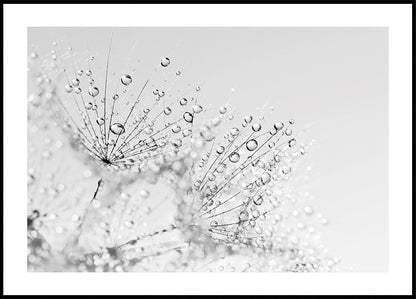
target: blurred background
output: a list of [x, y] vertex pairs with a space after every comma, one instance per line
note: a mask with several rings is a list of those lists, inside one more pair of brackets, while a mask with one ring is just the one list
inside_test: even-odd
[[303, 186], [316, 199], [314, 204], [329, 220], [329, 224], [322, 232], [323, 240], [332, 254], [341, 257], [343, 265], [352, 271], [369, 272], [388, 271], [388, 28], [291, 28], [195, 27], [81, 28], [28, 28], [28, 53], [35, 51], [41, 55], [48, 55], [52, 49], [52, 41], [75, 49], [77, 64], [86, 61], [91, 54], [96, 58], [96, 64], [104, 66], [110, 41], [113, 33], [110, 66], [110, 72], [128, 72], [134, 64], [137, 77], [151, 76], [162, 57], [170, 57], [173, 71], [180, 70], [186, 81], [202, 85], [201, 100], [213, 107], [227, 104], [235, 110], [236, 118], [247, 115], [266, 104], [275, 108], [270, 114], [277, 120], [296, 119], [296, 130], [303, 132], [303, 138], [316, 141], [303, 161], [304, 168], [309, 170], [307, 186]]

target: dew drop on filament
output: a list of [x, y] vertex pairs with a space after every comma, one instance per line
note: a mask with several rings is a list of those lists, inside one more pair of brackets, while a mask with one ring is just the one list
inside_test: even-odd
[[121, 82], [122, 84], [127, 86], [128, 85], [132, 82], [132, 77], [130, 75], [126, 74], [127, 75], [123, 75], [121, 78]]
[[239, 153], [235, 152], [234, 152], [229, 156], [229, 160], [233, 163], [235, 163], [239, 161], [240, 160], [240, 156]]
[[258, 142], [254, 139], [250, 139], [252, 140], [247, 141], [246, 146], [247, 150], [252, 151], [253, 151], [257, 148], [258, 144]]
[[98, 118], [96, 122], [97, 122], [97, 124], [101, 126], [102, 125], [104, 124], [104, 118], [100, 117], [102, 118]]
[[193, 115], [189, 112], [185, 112], [183, 115], [184, 120], [189, 123], [192, 123], [193, 121]]
[[116, 135], [120, 135], [124, 133], [125, 131], [125, 129], [123, 125], [119, 123], [115, 123], [113, 124], [112, 124], [110, 129], [112, 133]]
[[90, 96], [95, 97], [99, 94], [99, 89], [96, 87], [90, 87], [88, 92]]

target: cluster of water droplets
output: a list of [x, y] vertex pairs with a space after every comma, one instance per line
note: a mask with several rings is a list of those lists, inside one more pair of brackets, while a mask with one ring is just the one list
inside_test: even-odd
[[[130, 72], [112, 72], [112, 65], [117, 65], [117, 57], [113, 57], [110, 51], [106, 54], [105, 67], [97, 66], [94, 55], [82, 60], [80, 54], [70, 47], [66, 48], [54, 42], [50, 57], [43, 58], [44, 74], [53, 73], [52, 79], [48, 79], [56, 88], [55, 106], [60, 108], [63, 126], [71, 135], [76, 146], [85, 152], [102, 166], [113, 171], [127, 170], [141, 172], [154, 168], [160, 168], [189, 153], [191, 146], [191, 139], [202, 130], [208, 135], [206, 127], [201, 128], [199, 119], [204, 119], [205, 107], [199, 103], [200, 85], [194, 86], [190, 82], [186, 90], [175, 90], [175, 83], [182, 73], [171, 69], [171, 58], [162, 57], [160, 63], [145, 80], [136, 74], [136, 66], [130, 66]], [[175, 76], [174, 80], [168, 80], [168, 76]]]
[[[327, 219], [323, 217], [313, 218], [313, 207], [304, 206], [305, 223], [301, 221], [300, 213], [295, 206], [298, 200], [290, 189], [293, 169], [297, 166], [297, 160], [305, 154], [309, 145], [297, 141], [293, 134], [293, 127], [296, 122], [292, 119], [285, 122], [278, 121], [271, 125], [266, 123], [263, 116], [258, 117], [246, 116], [240, 125], [231, 127], [223, 136], [223, 140], [217, 140], [209, 146], [198, 151], [199, 157], [189, 169], [183, 180], [191, 183], [178, 186], [178, 207], [177, 224], [182, 227], [186, 239], [205, 248], [204, 261], [212, 260], [211, 266], [219, 259], [222, 266], [232, 256], [241, 256], [240, 261], [249, 261], [250, 267], [236, 269], [236, 263], [226, 271], [292, 271], [297, 272], [330, 271], [334, 269], [326, 264], [334, 262], [327, 255], [322, 245], [314, 241], [315, 225], [327, 225]], [[218, 245], [226, 254], [218, 256]], [[263, 264], [251, 265], [254, 261], [258, 263], [262, 259]]]

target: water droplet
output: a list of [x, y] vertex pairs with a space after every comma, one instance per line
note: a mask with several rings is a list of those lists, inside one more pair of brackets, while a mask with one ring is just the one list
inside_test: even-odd
[[128, 85], [132, 82], [132, 77], [130, 75], [126, 74], [121, 77], [121, 82], [122, 84], [127, 86]]
[[224, 152], [225, 148], [224, 146], [220, 146], [216, 149], [216, 153], [218, 154], [222, 154]]
[[251, 122], [253, 118], [252, 116], [246, 116], [244, 119], [245, 122], [247, 123], [251, 123]]
[[227, 108], [223, 106], [221, 107], [220, 107], [219, 111], [221, 114], [225, 114], [227, 112]]
[[183, 115], [184, 120], [189, 123], [192, 123], [193, 121], [193, 115], [189, 112], [185, 112]]
[[67, 93], [71, 93], [73, 91], [73, 87], [71, 85], [67, 84], [66, 86], [65, 84], [65, 89]]
[[250, 151], [254, 151], [258, 146], [258, 142], [254, 139], [249, 140], [246, 144], [246, 148]]
[[283, 166], [281, 170], [283, 174], [289, 174], [291, 172], [291, 168], [287, 166]]
[[192, 131], [189, 129], [187, 129], [182, 132], [183, 137], [186, 137], [192, 134]]
[[255, 205], [261, 205], [263, 202], [263, 197], [260, 195], [256, 195], [255, 197], [254, 195], [253, 201]]
[[32, 174], [28, 174], [27, 177], [27, 183], [28, 185], [32, 184], [35, 180], [35, 176]]
[[240, 222], [241, 221], [247, 221], [249, 219], [249, 215], [247, 211], [242, 211], [239, 215]]
[[196, 113], [199, 113], [203, 111], [203, 107], [200, 105], [196, 105], [193, 107], [193, 111]]
[[216, 118], [212, 119], [212, 125], [216, 127], [217, 126], [221, 123], [221, 118], [219, 117], [214, 117]]
[[214, 220], [212, 222], [211, 220], [210, 226], [213, 227], [214, 227], [218, 226], [218, 222]]
[[87, 110], [91, 110], [93, 107], [93, 103], [91, 102], [88, 103], [87, 102], [85, 106]]
[[184, 106], [185, 105], [189, 102], [188, 101], [186, 98], [182, 98], [180, 101], [180, 105]]
[[99, 118], [96, 120], [97, 124], [101, 126], [102, 125], [104, 124], [104, 118], [100, 117], [102, 118]]
[[172, 141], [172, 144], [174, 147], [178, 147], [177, 148], [182, 146], [182, 141], [181, 139], [177, 139]]
[[165, 57], [161, 59], [161, 66], [166, 67], [170, 64], [170, 59], [166, 57]]
[[71, 81], [73, 86], [79, 86], [80, 82], [80, 80], [76, 78], [77, 79], [74, 79]]
[[230, 154], [229, 159], [232, 163], [235, 163], [239, 161], [240, 160], [240, 156], [238, 152], [234, 152]]
[[271, 176], [270, 174], [266, 172], [267, 173], [262, 174], [261, 179], [261, 181], [264, 185], [270, 182], [271, 180]]
[[274, 124], [274, 128], [278, 131], [282, 129], [283, 129], [284, 125], [282, 122], [278, 122]]
[[296, 139], [292, 138], [294, 139], [289, 140], [288, 144], [290, 148], [291, 147], [294, 147], [296, 144]]
[[112, 133], [116, 135], [120, 135], [124, 133], [125, 131], [125, 129], [123, 125], [119, 123], [115, 123], [113, 124], [112, 124], [110, 129]]
[[209, 142], [215, 139], [215, 135], [210, 129], [206, 129], [201, 132], [201, 135], [205, 141]]
[[179, 125], [174, 125], [172, 128], [172, 132], [175, 133], [176, 133], [180, 132], [181, 128]]
[[83, 70], [78, 70], [77, 73], [78, 76], [82, 76], [83, 74]]
[[164, 114], [166, 115], [170, 115], [172, 112], [171, 108], [168, 107], [164, 109]]
[[231, 136], [237, 136], [239, 133], [239, 129], [235, 127], [231, 129], [230, 132]]
[[96, 87], [90, 87], [88, 92], [90, 96], [95, 97], [99, 94], [99, 89]]
[[313, 212], [313, 210], [311, 206], [306, 206], [304, 209], [304, 210], [307, 215], [311, 215]]
[[260, 131], [262, 127], [261, 124], [257, 123], [255, 123], [252, 125], [252, 129], [255, 133], [256, 132]]
[[177, 76], [181, 75], [181, 71], [178, 70], [176, 73]]

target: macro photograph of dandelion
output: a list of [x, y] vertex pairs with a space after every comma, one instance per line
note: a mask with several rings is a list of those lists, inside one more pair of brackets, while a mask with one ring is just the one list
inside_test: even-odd
[[[392, 254], [392, 208], [390, 163], [391, 87], [391, 32], [388, 26], [205, 25], [166, 25], [162, 22], [143, 24], [107, 25], [33, 25], [26, 27], [26, 99], [24, 103], [25, 127], [24, 145], [27, 183], [18, 183], [26, 198], [15, 198], [25, 210], [26, 225], [20, 217], [20, 228], [25, 229], [25, 275], [70, 275], [84, 281], [73, 284], [78, 286], [107, 275], [127, 275], [124, 282], [141, 280], [145, 293], [170, 292], [171, 284], [185, 288], [179, 277], [208, 280], [224, 291], [227, 279], [253, 279], [261, 285], [269, 281], [314, 275], [314, 279], [347, 275], [387, 275], [396, 268]], [[131, 5], [131, 12], [153, 12], [170, 5]], [[157, 287], [149, 275], [162, 275], [157, 284], [173, 279], [165, 289]], [[112, 277], [101, 283], [101, 294], [106, 294]], [[242, 289], [255, 286], [235, 281]], [[271, 278], [264, 281], [259, 272]], [[278, 287], [271, 281], [270, 290]], [[251, 295], [257, 291], [241, 291]]]
[[[249, 271], [308, 272], [383, 270], [387, 269], [388, 205], [387, 155], [388, 151], [387, 32], [384, 28], [192, 28], [28, 28], [28, 271], [90, 271], [94, 272], [173, 271], [245, 272]], [[343, 265], [336, 247], [332, 251], [326, 246], [324, 236], [331, 224], [326, 214], [339, 214], [325, 206], [351, 204], [359, 201], [374, 224], [353, 235], [342, 224], [344, 215], [336, 216], [333, 234], [343, 234], [374, 250], [362, 264]], [[330, 160], [344, 170], [325, 170], [339, 177], [335, 182], [325, 174], [316, 175], [313, 170], [315, 162], [320, 172]], [[342, 212], [364, 226], [361, 214], [345, 206]], [[321, 162], [321, 147], [338, 148]], [[354, 141], [341, 137], [343, 132], [354, 131]], [[372, 147], [361, 147], [371, 133]], [[371, 235], [367, 243], [359, 239]], [[352, 193], [349, 189], [351, 183], [356, 186]], [[325, 202], [330, 192], [331, 202]], [[359, 185], [365, 178], [366, 186]]]

